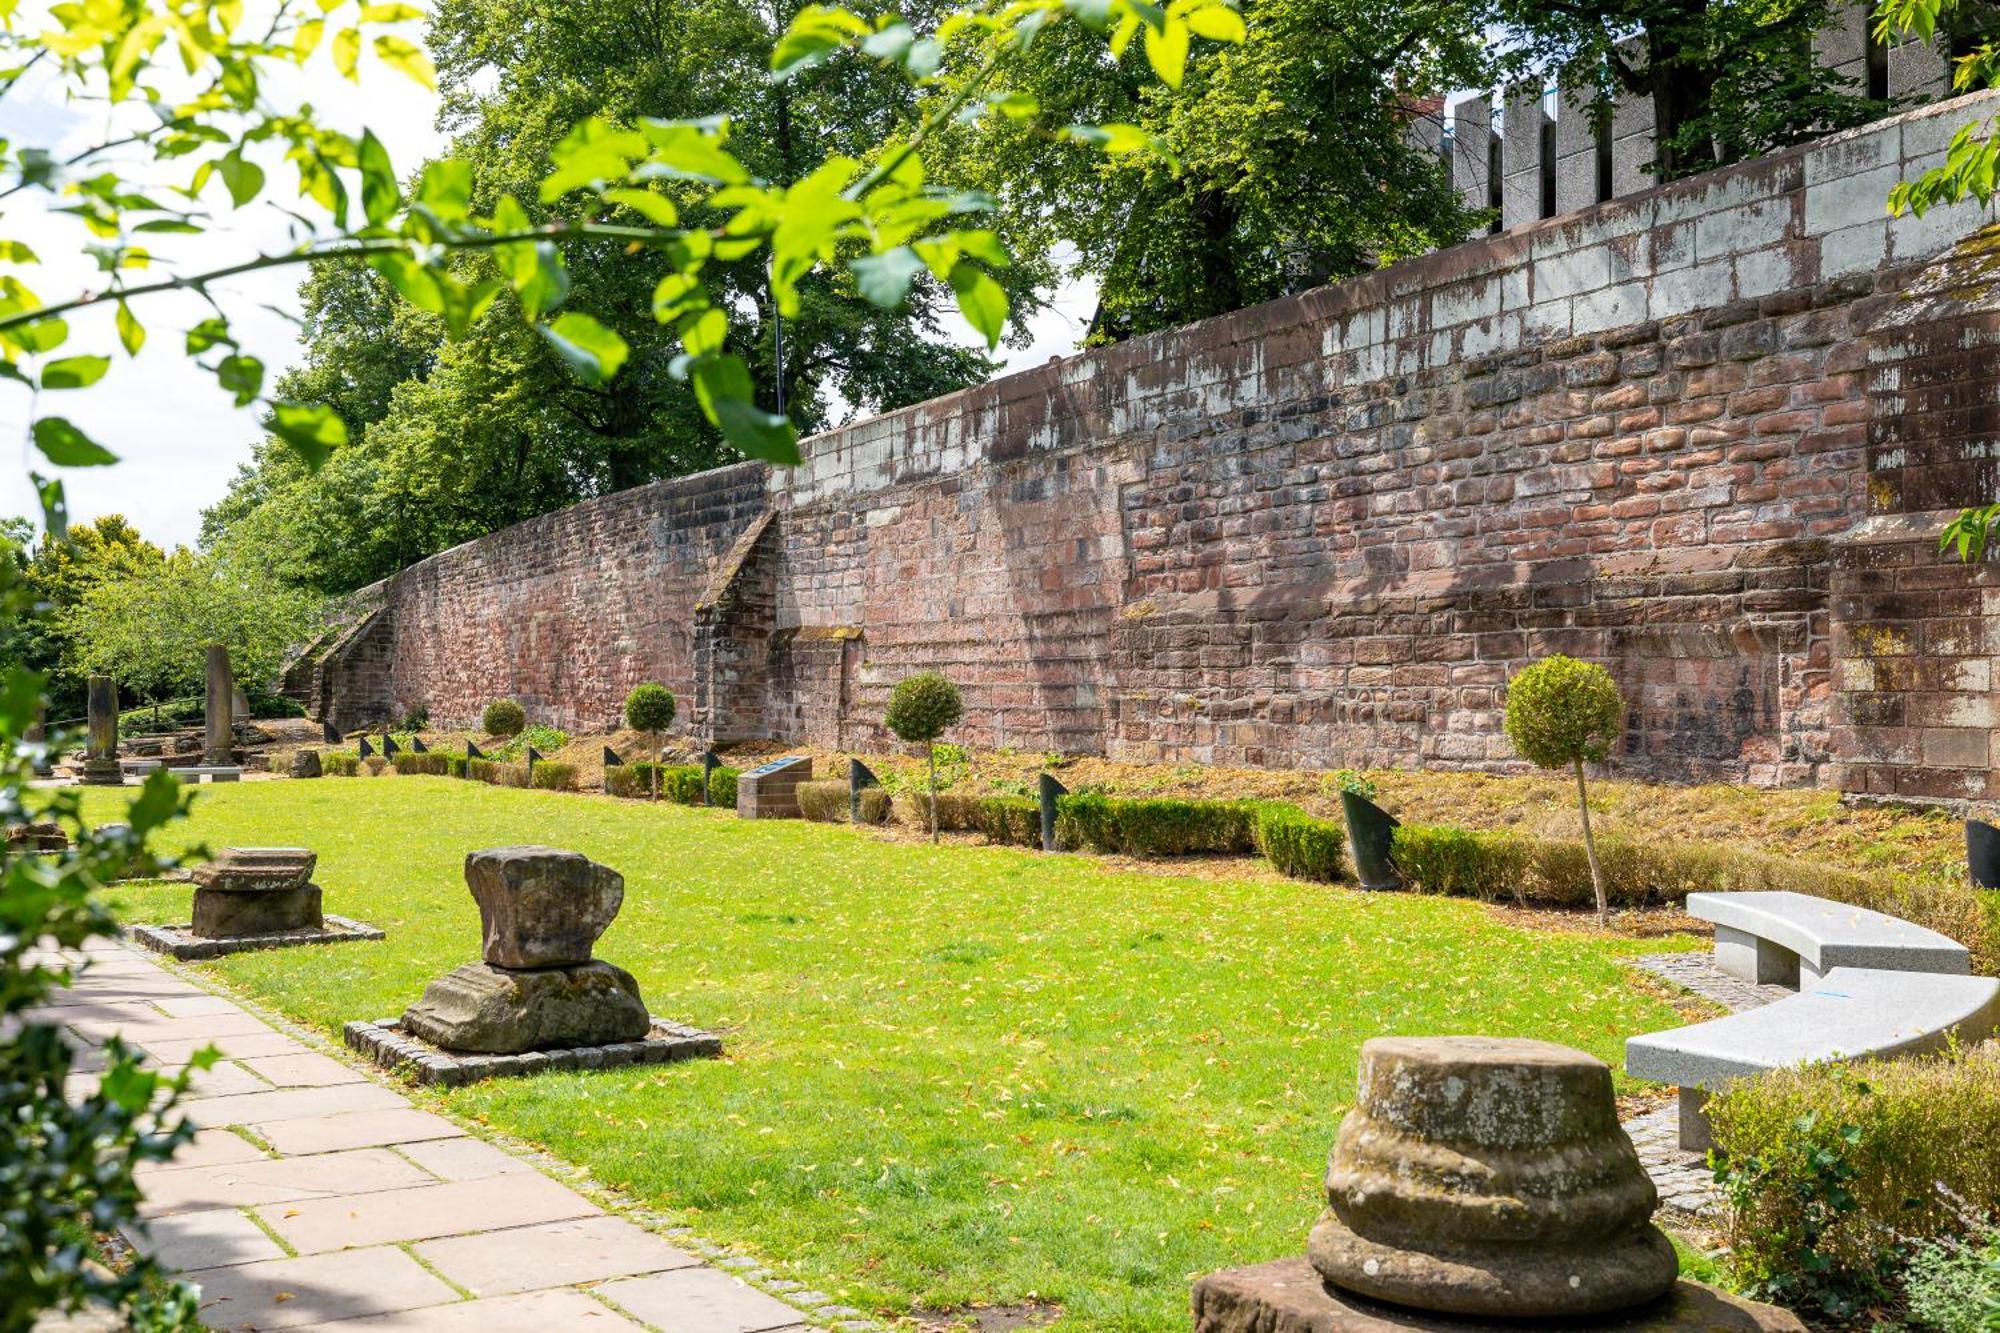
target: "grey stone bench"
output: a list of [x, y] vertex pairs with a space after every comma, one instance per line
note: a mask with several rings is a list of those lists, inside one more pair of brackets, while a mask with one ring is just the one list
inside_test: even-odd
[[203, 765], [171, 766], [158, 759], [131, 759], [119, 761], [122, 772], [127, 776], [142, 776], [164, 766], [176, 777], [185, 781], [198, 781], [205, 776], [212, 782], [233, 782], [241, 779], [245, 768], [235, 765]]
[[2000, 1024], [2000, 978], [1839, 966], [1787, 999], [1697, 1025], [1630, 1038], [1626, 1048], [1626, 1071], [1634, 1077], [1672, 1084], [1680, 1090], [1680, 1144], [1689, 1151], [1704, 1151], [1711, 1145], [1704, 1108], [1709, 1094], [1740, 1078], [1805, 1063], [1909, 1055], [1942, 1048], [1953, 1035], [1965, 1043], [1984, 1039]]
[[1799, 988], [1840, 967], [1969, 975], [1969, 950], [1942, 934], [1886, 914], [1801, 893], [1770, 891], [1690, 894], [1685, 902], [1689, 915], [1715, 923], [1715, 962], [1720, 969], [1750, 982]]

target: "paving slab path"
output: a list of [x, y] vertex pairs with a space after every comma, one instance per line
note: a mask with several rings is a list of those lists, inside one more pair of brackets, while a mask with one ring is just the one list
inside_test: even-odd
[[[332, 1333], [507, 1333], [563, 1329], [600, 1333], [802, 1333], [808, 1314], [583, 1196], [526, 1161], [421, 1108], [376, 1075], [317, 1051], [241, 1007], [119, 944], [88, 948], [76, 981], [37, 1017], [62, 1024], [92, 1048], [117, 1032], [161, 1068], [183, 1067], [195, 1049], [212, 1042], [225, 1058], [197, 1076], [186, 1113], [200, 1129], [172, 1163], [141, 1168], [145, 1223], [125, 1238], [201, 1287], [201, 1318], [214, 1330], [325, 1330]], [[847, 1328], [875, 1327], [848, 1310], [822, 1305], [816, 1316]], [[79, 1061], [78, 1091], [103, 1067], [102, 1055], [88, 1049]]]

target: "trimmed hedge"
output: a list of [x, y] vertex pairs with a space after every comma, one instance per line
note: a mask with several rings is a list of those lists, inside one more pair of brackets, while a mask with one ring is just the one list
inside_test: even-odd
[[604, 767], [602, 787], [605, 794], [630, 799], [650, 799], [652, 795], [652, 774], [659, 766], [655, 764], [633, 763], [622, 765], [608, 765]]
[[1260, 801], [1212, 801], [1165, 798], [1120, 799], [1096, 794], [1079, 794], [1058, 798], [1057, 839], [1061, 846], [1144, 857], [1202, 854], [1251, 855], [1257, 850], [1256, 827]]
[[358, 754], [343, 752], [324, 752], [321, 757], [321, 767], [323, 775], [353, 777], [358, 776], [360, 772], [360, 760]]
[[[974, 831], [980, 827], [979, 812], [980, 797], [967, 793], [945, 791], [937, 794], [937, 828], [941, 831]], [[898, 795], [893, 801], [893, 808], [898, 820], [929, 831], [930, 826], [930, 797], [927, 791], [913, 790]]]
[[802, 817], [811, 821], [836, 823], [849, 821], [850, 813], [850, 798], [849, 783], [838, 780], [818, 780], [801, 783], [795, 790]]
[[499, 765], [497, 761], [485, 758], [469, 758], [465, 759], [465, 776], [470, 780], [478, 781], [490, 784], [497, 784]]
[[459, 779], [465, 779], [468, 775], [468, 765], [469, 761], [468, 756], [444, 755], [445, 772], [448, 776]]
[[401, 751], [392, 758], [393, 766], [400, 775], [445, 775], [449, 772], [448, 756], [434, 752]]
[[[658, 797], [683, 805], [700, 806], [702, 802], [702, 768], [697, 765], [665, 765], [653, 763], [639, 763], [625, 766], [641, 774], [645, 789], [651, 791], [656, 785]], [[736, 802], [736, 785], [739, 769], [719, 766], [711, 776], [710, 788], [713, 805], [719, 808], [733, 808]]]
[[387, 757], [378, 754], [367, 756], [360, 762], [370, 776], [379, 776], [389, 769], [390, 761]]
[[892, 799], [888, 791], [880, 787], [869, 787], [862, 790], [859, 800], [859, 813], [861, 822], [874, 825], [887, 824], [892, 812]]
[[1267, 860], [1282, 874], [1290, 878], [1325, 883], [1337, 882], [1342, 878], [1346, 833], [1344, 823], [1312, 816], [1293, 806], [1272, 802], [1261, 807], [1257, 816], [1257, 841]]
[[1036, 847], [1040, 846], [1040, 807], [1037, 799], [1018, 796], [991, 796], [980, 800], [978, 807], [979, 829], [989, 841], [997, 844]]
[[537, 789], [557, 791], [576, 791], [577, 787], [575, 764], [547, 760], [533, 763], [529, 785]]
[[1723, 1183], [1730, 1202], [1730, 1263], [1736, 1276], [1755, 1292], [1791, 1304], [1876, 1303], [1890, 1292], [1910, 1242], [1964, 1237], [1979, 1216], [2000, 1208], [2000, 1042], [1954, 1052], [1851, 1066], [1830, 1064], [1782, 1070], [1734, 1082], [1707, 1103], [1715, 1140], [1727, 1163]]
[[526, 763], [496, 763], [493, 780], [499, 786], [527, 789], [532, 785], [532, 775]]

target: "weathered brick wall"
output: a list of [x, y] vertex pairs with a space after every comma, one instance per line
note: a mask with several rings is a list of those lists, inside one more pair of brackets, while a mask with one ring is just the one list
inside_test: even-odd
[[[768, 478], [773, 517], [751, 560], [723, 558], [761, 499], [752, 470], [729, 472], [730, 518], [697, 523], [675, 488], [718, 488], [713, 477], [635, 491], [526, 525], [415, 567], [392, 584], [399, 698], [431, 697], [440, 717], [496, 691], [497, 673], [466, 678], [469, 645], [505, 636], [511, 693], [582, 725], [648, 670], [680, 689], [700, 651], [733, 667], [696, 716], [801, 742], [869, 744], [894, 680], [938, 665], [966, 686], [971, 743], [1176, 762], [1502, 766], [1512, 761], [1499, 725], [1505, 676], [1536, 655], [1564, 650], [1611, 665], [1633, 704], [1625, 767], [1674, 778], [1908, 783], [1943, 757], [1985, 781], [1962, 739], [1877, 754], [1885, 724], [1855, 720], [1859, 695], [1884, 693], [1848, 669], [1862, 627], [1891, 619], [1856, 578], [1871, 521], [1990, 495], [1989, 423], [1972, 404], [1996, 401], [1976, 289], [1977, 246], [1948, 251], [1991, 219], [1975, 207], [1892, 221], [1881, 208], [1890, 183], [1936, 159], [1951, 130], [1996, 99], [1934, 107], [1804, 148], [1481, 240], [1327, 289], [1061, 361], [808, 441], [806, 464]], [[690, 633], [707, 647], [632, 653], [630, 620], [581, 615], [604, 582], [649, 591], [654, 639]], [[1910, 613], [1944, 642], [1967, 603], [1939, 592]], [[728, 615], [691, 608], [702, 554]], [[600, 530], [609, 517], [684, 535], [641, 542]], [[1976, 575], [1939, 568], [1939, 588], [1962, 591]]]
[[532, 721], [577, 730], [618, 726], [625, 694], [641, 681], [659, 680], [685, 699], [694, 695], [693, 617], [695, 604], [722, 554], [766, 507], [765, 468], [748, 464], [640, 487], [552, 513], [432, 557], [394, 576], [384, 588], [392, 661], [385, 697], [374, 701], [385, 716], [400, 717], [423, 705], [437, 724], [468, 725], [496, 697], [520, 700]]

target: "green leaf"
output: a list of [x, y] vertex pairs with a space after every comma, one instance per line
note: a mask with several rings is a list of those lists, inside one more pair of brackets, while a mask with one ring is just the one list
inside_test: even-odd
[[243, 354], [236, 354], [224, 358], [216, 367], [217, 380], [221, 387], [235, 395], [235, 405], [239, 407], [247, 405], [258, 397], [262, 390], [264, 366], [258, 358]]
[[358, 81], [358, 60], [362, 35], [357, 28], [347, 28], [336, 33], [331, 45], [331, 56], [337, 72], [347, 79]]
[[62, 345], [68, 338], [68, 326], [62, 318], [51, 317], [11, 329], [6, 336], [25, 351], [32, 354], [46, 353]]
[[146, 332], [143, 326], [132, 313], [126, 302], [118, 301], [116, 308], [115, 321], [117, 333], [121, 343], [129, 355], [136, 355], [145, 343]]
[[469, 162], [454, 158], [442, 158], [427, 164], [420, 179], [415, 201], [445, 223], [458, 223], [468, 219], [472, 182], [472, 171]]
[[1009, 306], [1006, 293], [996, 281], [974, 264], [962, 260], [951, 269], [950, 280], [960, 311], [971, 325], [986, 338], [989, 349], [997, 346], [1004, 328]]
[[1088, 28], [1101, 33], [1109, 29], [1111, 18], [1111, 0], [1064, 0], [1064, 7], [1067, 12]]
[[53, 464], [60, 467], [83, 467], [107, 465], [117, 462], [117, 456], [98, 444], [72, 423], [62, 417], [44, 417], [35, 421], [32, 430], [33, 440], [39, 450]]
[[239, 208], [255, 199], [262, 190], [265, 182], [265, 172], [257, 164], [242, 157], [240, 150], [230, 152], [218, 161], [217, 168], [234, 205]]
[[660, 227], [675, 227], [678, 223], [678, 212], [671, 200], [653, 191], [630, 188], [616, 188], [603, 191], [603, 199], [632, 209]]
[[698, 279], [688, 274], [676, 272], [663, 277], [656, 288], [653, 297], [653, 313], [657, 322], [665, 323], [677, 317], [691, 300], [705, 300]]
[[871, 303], [884, 309], [898, 307], [906, 299], [914, 278], [924, 267], [924, 262], [910, 247], [904, 246], [876, 255], [864, 256], [853, 261], [850, 267], [861, 295]]
[[185, 335], [186, 353], [191, 356], [198, 355], [217, 345], [235, 346], [227, 321], [219, 316], [211, 316], [190, 327]]
[[1247, 35], [1244, 22], [1240, 14], [1234, 9], [1222, 4], [1211, 4], [1189, 11], [1186, 16], [1188, 27], [1194, 35], [1210, 40], [1229, 43], [1242, 43]]
[[660, 177], [698, 180], [718, 184], [743, 184], [751, 180], [748, 171], [722, 147], [722, 136], [710, 126], [687, 122], [673, 122], [647, 119], [641, 121], [642, 132], [650, 147], [644, 163], [633, 175], [647, 179]]
[[383, 225], [394, 215], [401, 202], [400, 190], [389, 154], [372, 130], [364, 130], [358, 149], [358, 163], [362, 178], [362, 196], [364, 215], [370, 225]]
[[108, 357], [92, 355], [81, 355], [61, 359], [48, 364], [42, 371], [41, 384], [44, 389], [57, 390], [86, 388], [98, 382], [107, 372], [111, 363]]
[[378, 56], [389, 66], [398, 70], [427, 89], [436, 90], [436, 71], [430, 57], [420, 46], [406, 38], [392, 34], [381, 34], [374, 39], [374, 47]]
[[679, 330], [685, 350], [692, 357], [699, 357], [712, 352], [720, 352], [726, 343], [729, 330], [728, 316], [723, 311], [712, 306], [690, 313], [681, 319]]
[[578, 376], [591, 384], [602, 384], [614, 377], [625, 361], [629, 350], [623, 338], [590, 316], [576, 312], [567, 312], [549, 324], [537, 324], [536, 329]]
[[1180, 89], [1190, 48], [1190, 32], [1187, 22], [1170, 14], [1159, 28], [1148, 25], [1145, 34], [1145, 49], [1147, 58], [1158, 78], [1170, 88]]
[[313, 471], [322, 466], [332, 449], [346, 444], [349, 436], [344, 422], [328, 405], [280, 401], [275, 404], [268, 428], [293, 448]]
[[57, 539], [65, 539], [68, 529], [68, 514], [65, 490], [60, 479], [42, 477], [38, 474], [31, 472], [30, 479], [36, 490], [46, 530]]

